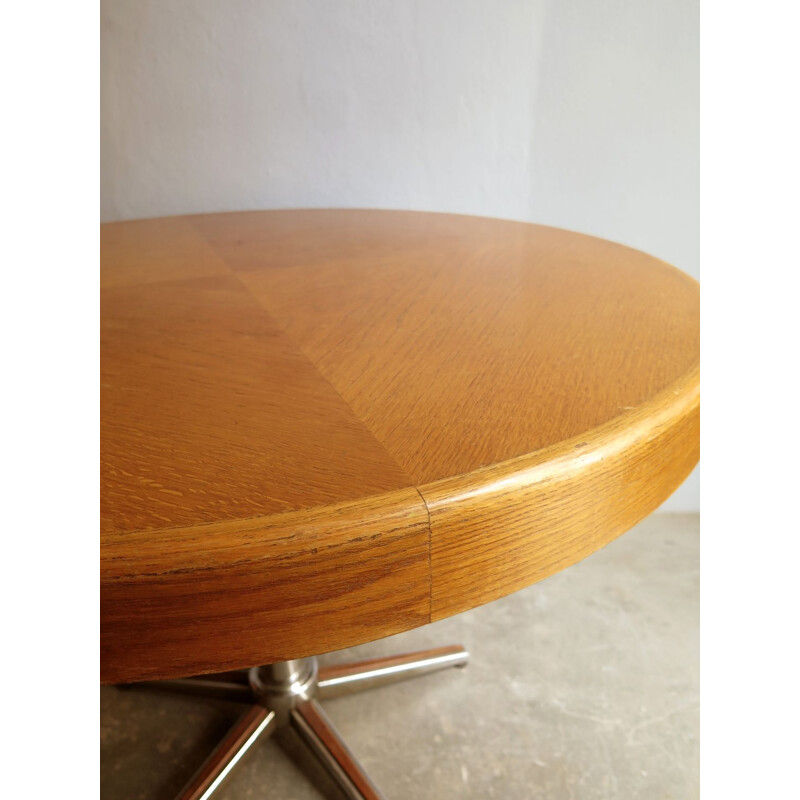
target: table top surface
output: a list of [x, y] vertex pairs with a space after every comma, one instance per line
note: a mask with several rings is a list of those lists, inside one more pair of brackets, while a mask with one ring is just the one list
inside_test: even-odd
[[[404, 630], [501, 596], [572, 563], [631, 526], [674, 490], [697, 460], [699, 293], [695, 280], [650, 256], [594, 237], [518, 222], [435, 213], [349, 210], [290, 210], [176, 217], [101, 225], [101, 568], [103, 680], [163, 677], [245, 666], [330, 650]], [[247, 631], [249, 645], [234, 644]]]

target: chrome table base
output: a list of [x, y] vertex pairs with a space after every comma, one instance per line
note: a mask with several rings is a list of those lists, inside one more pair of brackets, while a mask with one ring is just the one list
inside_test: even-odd
[[145, 685], [165, 689], [174, 689], [248, 703], [249, 707], [179, 795], [177, 800], [208, 800], [258, 741], [265, 739], [281, 725], [291, 725], [329, 771], [346, 796], [352, 800], [380, 800], [384, 797], [371, 781], [341, 738], [317, 701], [396, 682], [448, 667], [466, 665], [469, 653], [460, 646], [450, 646], [403, 655], [320, 668], [315, 658], [299, 659], [246, 670], [175, 681], [162, 681]]

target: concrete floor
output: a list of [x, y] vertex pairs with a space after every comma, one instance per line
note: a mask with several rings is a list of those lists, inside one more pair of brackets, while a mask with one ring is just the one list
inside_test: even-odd
[[[326, 701], [325, 709], [375, 782], [392, 799], [486, 798], [568, 800], [607, 798], [674, 800], [699, 797], [699, 521], [697, 515], [661, 515], [652, 517], [587, 560], [512, 596], [424, 628], [324, 657], [320, 661], [352, 660], [462, 642], [471, 651], [471, 665], [362, 694]], [[171, 800], [242, 711], [236, 704], [145, 690], [101, 689], [101, 796], [106, 800]], [[290, 729], [261, 744], [218, 794], [220, 800], [255, 798], [288, 800], [341, 799], [337, 789]]]

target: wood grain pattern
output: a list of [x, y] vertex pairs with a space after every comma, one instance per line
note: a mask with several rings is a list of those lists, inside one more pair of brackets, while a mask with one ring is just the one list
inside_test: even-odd
[[501, 597], [540, 580], [584, 558], [629, 529], [662, 503], [687, 476], [699, 459], [699, 372], [695, 370], [652, 400], [586, 434], [531, 454], [471, 473], [419, 487], [429, 510], [431, 527], [432, 619], [437, 620]]
[[413, 485], [332, 388], [233, 276], [228, 275], [113, 289], [102, 292], [101, 369], [101, 520], [104, 531], [156, 529], [258, 516], [344, 501]]
[[[643, 402], [679, 378], [696, 363], [699, 344], [698, 286], [690, 277], [642, 253], [574, 233], [520, 223], [445, 215], [329, 212], [309, 213], [277, 212], [296, 228], [305, 219], [309, 229], [281, 239], [268, 228], [255, 233], [258, 215], [245, 215], [224, 239], [219, 216], [196, 222], [250, 290], [417, 485], [450, 477], [541, 449], [596, 427]], [[358, 249], [357, 222], [367, 243], [384, 242], [382, 247]], [[261, 248], [270, 254], [264, 267], [256, 257]], [[298, 254], [291, 246], [298, 238], [302, 243]]]
[[104, 682], [156, 679], [245, 667], [334, 650], [419, 626], [430, 620], [429, 530], [427, 513], [418, 493], [412, 488], [353, 502], [254, 519], [161, 531], [118, 534], [104, 542], [101, 575], [101, 677]]
[[103, 225], [102, 297], [101, 530], [102, 672], [104, 681], [175, 677], [309, 655], [374, 639], [490, 601], [577, 561], [636, 523], [677, 487], [697, 460], [699, 299], [697, 282], [652, 257], [602, 240], [524, 223], [418, 212], [315, 210], [210, 215]]
[[229, 275], [231, 270], [187, 219], [182, 216], [148, 220], [139, 220], [121, 223], [108, 223], [101, 226], [100, 246], [101, 250], [101, 289], [133, 285], [175, 279]]

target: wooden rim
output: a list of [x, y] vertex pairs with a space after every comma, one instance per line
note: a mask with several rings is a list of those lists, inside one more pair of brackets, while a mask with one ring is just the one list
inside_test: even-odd
[[[366, 532], [386, 539], [388, 551], [399, 544], [405, 558], [391, 562], [409, 574], [412, 592], [396, 593], [397, 618], [381, 620], [395, 634], [491, 601], [543, 579], [600, 549], [656, 509], [684, 480], [699, 459], [699, 365], [648, 402], [582, 435], [545, 449], [462, 475], [405, 490], [335, 505], [244, 520], [124, 535], [143, 539], [133, 554], [126, 545], [118, 555], [119, 534], [104, 544], [101, 581], [107, 641], [113, 641], [113, 608], [132, 594], [155, 589], [163, 595], [182, 594], [205, 574], [228, 601], [228, 576], [249, 571], [258, 581], [259, 566], [276, 568], [262, 533], [280, 531], [285, 539], [307, 538], [309, 549], [325, 539], [334, 550], [357, 547]], [[150, 629], [140, 658], [125, 659], [109, 651], [103, 660], [113, 667], [102, 674], [103, 683], [174, 677], [313, 655], [379, 638], [369, 626], [353, 630], [349, 637], [330, 640], [324, 625], [297, 643], [292, 637], [293, 621], [285, 619], [288, 635], [266, 643], [253, 634], [259, 623], [257, 610], [242, 608], [243, 646], [225, 658], [177, 660], [165, 667], [159, 649], [172, 652], [176, 633], [189, 623], [193, 641], [211, 634], [219, 619], [186, 618], [177, 612]], [[473, 537], [489, 530], [505, 532], [488, 550], [485, 536], [480, 549], [471, 547]], [[199, 532], [203, 535], [203, 550], [192, 546]], [[632, 476], [620, 492], [620, 474]], [[179, 571], [174, 568], [176, 556], [187, 565]], [[154, 597], [145, 602], [155, 609], [159, 601]], [[213, 545], [214, 534], [221, 535], [218, 550]]]

